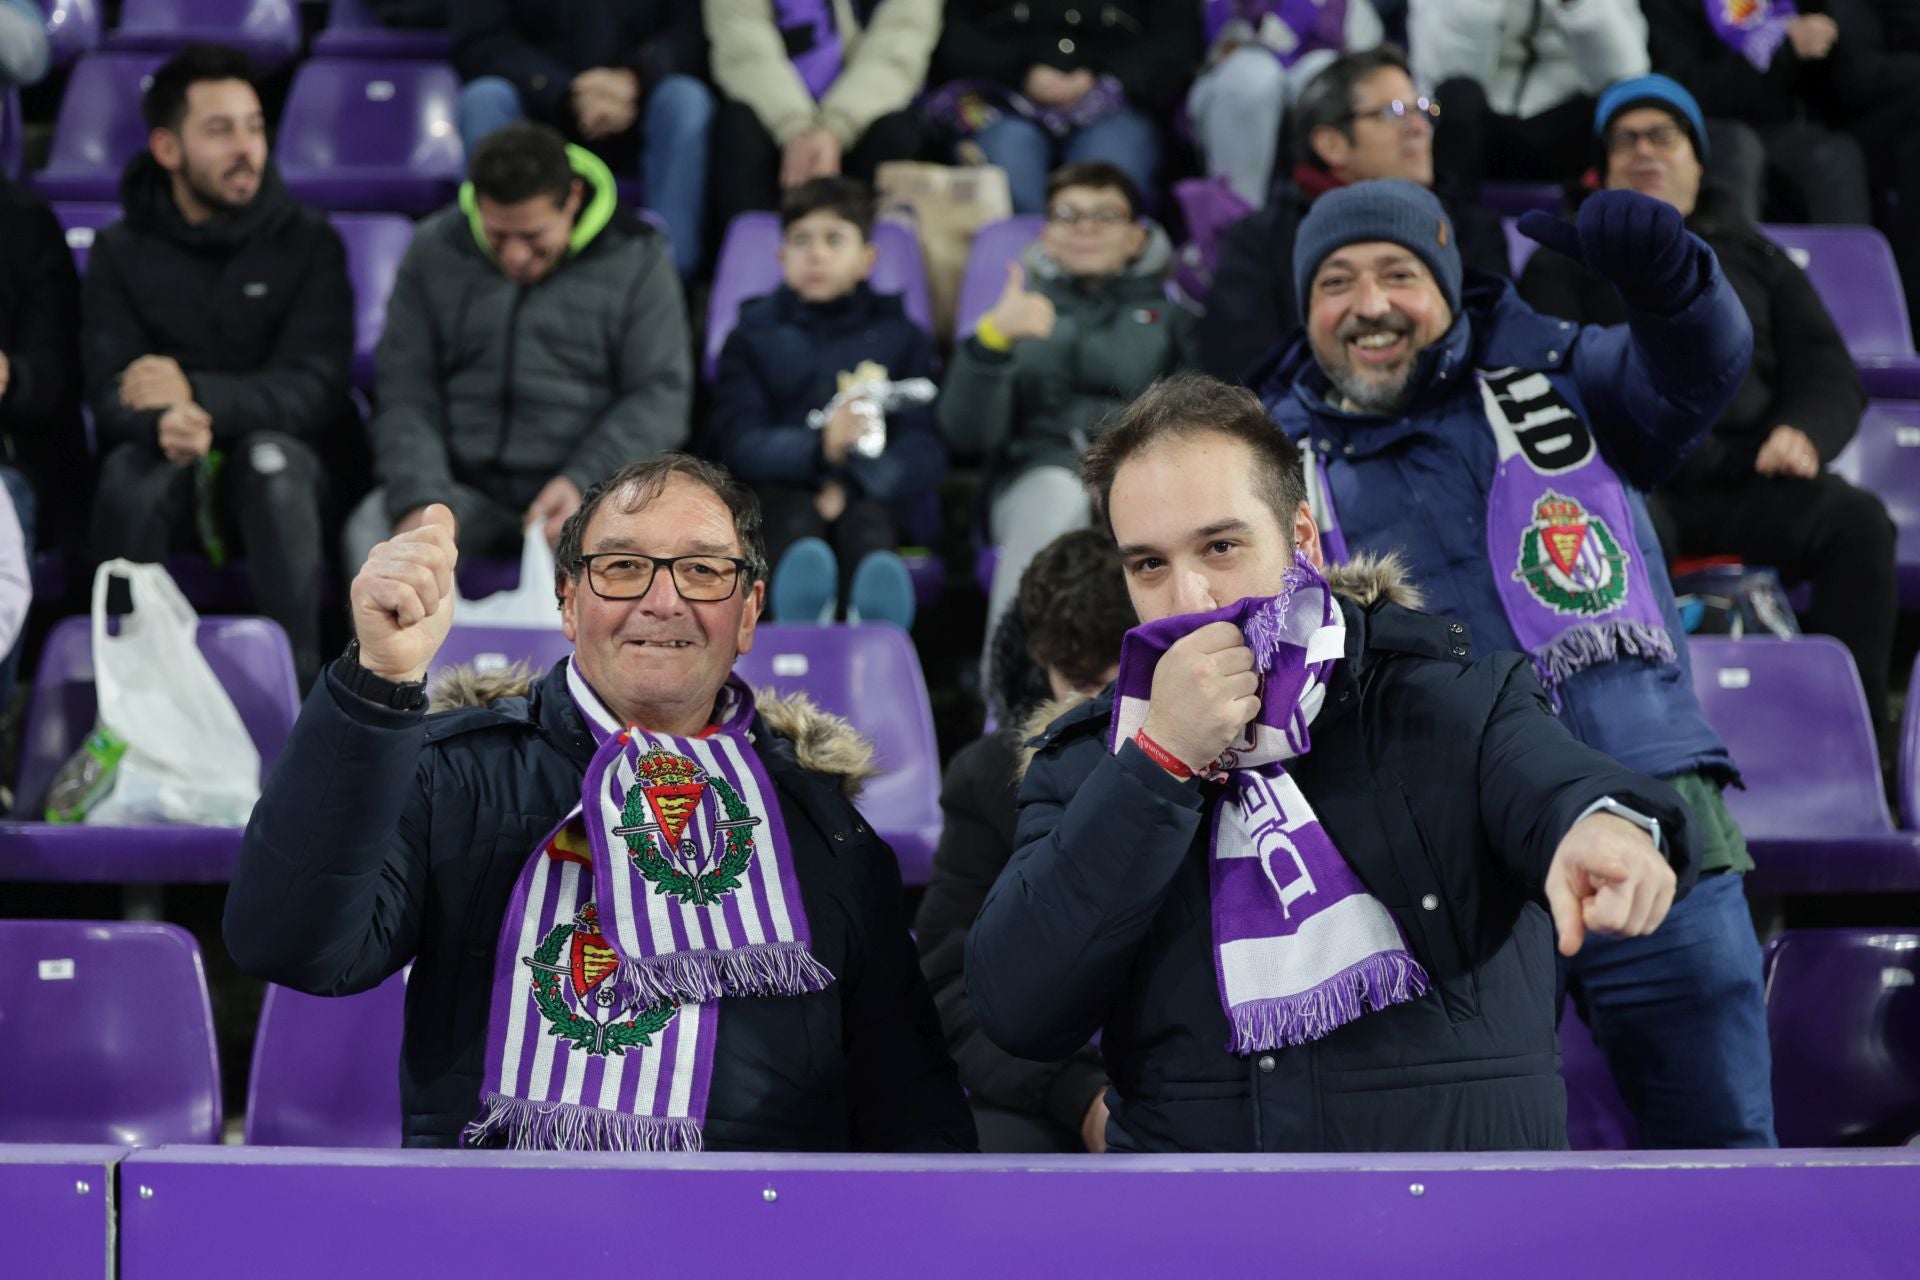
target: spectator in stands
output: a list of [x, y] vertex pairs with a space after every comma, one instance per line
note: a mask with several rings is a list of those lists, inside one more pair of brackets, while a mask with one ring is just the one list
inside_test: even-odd
[[1570, 987], [1651, 1147], [1772, 1146], [1774, 1137], [1759, 952], [1740, 874], [1753, 866], [1720, 791], [1737, 777], [1733, 759], [1705, 719], [1688, 677], [1682, 627], [1643, 494], [1670, 479], [1737, 393], [1752, 351], [1752, 330], [1733, 287], [1671, 206], [1630, 191], [1598, 191], [1582, 208], [1577, 228], [1535, 211], [1520, 220], [1524, 233], [1581, 261], [1620, 292], [1629, 324], [1584, 329], [1531, 311], [1505, 282], [1463, 281], [1452, 224], [1430, 194], [1402, 182], [1363, 183], [1321, 199], [1300, 229], [1294, 268], [1306, 328], [1260, 383], [1281, 430], [1308, 456], [1319, 525], [1342, 535], [1348, 552], [1402, 553], [1432, 606], [1467, 627], [1482, 647], [1528, 653], [1572, 736], [1632, 769], [1667, 780], [1686, 801], [1699, 842], [1701, 880], [1653, 937], [1590, 944], [1571, 961]]
[[[33, 593], [27, 545], [8, 488], [0, 485], [0, 652], [13, 652], [22, 632]], [[9, 668], [7, 688], [0, 689], [0, 708], [4, 707], [4, 696], [11, 693], [12, 672]]]
[[[69, 545], [83, 529], [94, 476], [80, 418], [79, 281], [58, 223], [46, 202], [26, 188], [0, 179], [0, 459], [0, 486], [6, 490], [28, 556], [40, 545]], [[19, 648], [8, 642], [0, 648], [0, 713], [5, 709], [18, 671]], [[58, 501], [48, 500], [45, 520], [40, 520], [41, 494], [58, 495]]]
[[[871, 766], [871, 746], [802, 699], [759, 697], [729, 674], [738, 653], [750, 649], [766, 588], [754, 497], [715, 465], [670, 453], [625, 467], [591, 490], [564, 530], [555, 587], [573, 653], [531, 684], [524, 669], [487, 677], [465, 668], [436, 677], [440, 712], [427, 716], [423, 678], [454, 622], [452, 513], [436, 504], [417, 527], [377, 547], [351, 587], [354, 641], [311, 694], [252, 817], [226, 904], [224, 937], [245, 971], [314, 994], [368, 990], [412, 960], [401, 1071], [407, 1145], [493, 1145], [614, 1149], [973, 1150], [975, 1136], [905, 924], [896, 860], [847, 797]], [[620, 902], [672, 903], [675, 932], [646, 931]], [[623, 793], [621, 813], [603, 812], [606, 787]]]
[[45, 27], [46, 17], [33, 0], [0, 0], [0, 88], [10, 85], [33, 85], [45, 77], [50, 65], [50, 53]]
[[[770, 589], [775, 617], [784, 622], [829, 621], [837, 604], [861, 620], [887, 620], [910, 628], [914, 609], [913, 586], [895, 548], [904, 505], [934, 490], [945, 470], [945, 451], [929, 404], [901, 406], [885, 413], [877, 452], [862, 442], [872, 420], [859, 411], [860, 397], [841, 401], [817, 430], [808, 420], [856, 384], [931, 378], [934, 340], [906, 315], [899, 296], [875, 294], [866, 281], [874, 263], [872, 195], [854, 179], [822, 176], [793, 187], [782, 201], [780, 264], [785, 283], [776, 293], [747, 301], [721, 355], [710, 422], [710, 450], [759, 494], [770, 556], [776, 567]], [[841, 569], [851, 571], [844, 590]]]
[[709, 128], [714, 108], [712, 93], [701, 80], [706, 62], [699, 7], [693, 0], [463, 0], [453, 7], [454, 63], [464, 83], [459, 106], [459, 128], [470, 164], [482, 139], [505, 125], [524, 119], [549, 125], [593, 151], [617, 171], [642, 176], [647, 204], [664, 219], [679, 274], [690, 277], [702, 261]]
[[348, 521], [347, 564], [361, 563], [374, 543], [416, 526], [429, 504], [444, 503], [454, 510], [467, 554], [513, 555], [528, 524], [539, 522], [552, 542], [593, 484], [626, 462], [678, 446], [687, 439], [691, 380], [689, 341], [680, 291], [659, 232], [623, 209], [606, 165], [547, 126], [524, 122], [495, 131], [477, 148], [458, 203], [421, 223], [400, 266], [377, 354], [377, 410], [370, 426], [378, 486]]
[[[1438, 104], [1417, 94], [1403, 54], [1389, 45], [1340, 56], [1305, 84], [1292, 110], [1296, 155], [1291, 181], [1278, 182], [1264, 209], [1233, 224], [1222, 238], [1218, 265], [1200, 330], [1202, 368], [1222, 379], [1238, 380], [1299, 325], [1291, 261], [1299, 224], [1317, 197], [1357, 181], [1395, 177], [1434, 188], [1433, 122]], [[1497, 216], [1467, 200], [1442, 199], [1458, 233], [1463, 260], [1471, 269], [1502, 277], [1509, 275], [1507, 239]]]
[[1588, 124], [1596, 97], [1614, 80], [1648, 73], [1647, 23], [1636, 0], [1410, 0], [1409, 31], [1414, 76], [1447, 106], [1435, 149], [1441, 169], [1470, 183], [1470, 194], [1482, 179], [1567, 182], [1578, 178], [1589, 163]]
[[1761, 132], [1766, 163], [1787, 174], [1813, 221], [1873, 223], [1872, 208], [1859, 179], [1858, 156], [1862, 151], [1872, 191], [1889, 214], [1882, 224], [1894, 247], [1911, 309], [1920, 314], [1920, 194], [1920, 134], [1912, 126], [1920, 117], [1920, 56], [1887, 48], [1880, 19], [1869, 5], [1855, 0], [1827, 0], [1818, 12], [1796, 13], [1791, 5], [1760, 0], [1742, 20], [1719, 21], [1719, 10], [1692, 0], [1645, 0], [1654, 67], [1688, 86], [1708, 115], [1740, 119]]
[[220, 561], [227, 552], [223, 516], [235, 524], [256, 605], [288, 632], [303, 689], [318, 673], [324, 515], [333, 496], [327, 466], [359, 432], [346, 396], [353, 339], [353, 302], [341, 240], [322, 215], [291, 198], [270, 162], [265, 121], [244, 54], [226, 47], [202, 45], [181, 51], [155, 72], [142, 104], [150, 145], [128, 164], [120, 191], [124, 219], [98, 233], [82, 293], [86, 395], [103, 453], [92, 527], [97, 555], [157, 562], [182, 539]]
[[1558, 1071], [1549, 949], [1554, 932], [1563, 953], [1601, 942], [1587, 931], [1643, 935], [1658, 926], [1681, 875], [1691, 876], [1690, 824], [1677, 794], [1581, 745], [1550, 717], [1523, 656], [1503, 653], [1474, 662], [1460, 624], [1410, 610], [1394, 561], [1333, 570], [1330, 586], [1296, 451], [1272, 429], [1254, 395], [1198, 374], [1158, 384], [1122, 413], [1090, 450], [1083, 470], [1118, 548], [1140, 626], [1126, 636], [1114, 689], [1052, 722], [1022, 782], [1014, 856], [982, 906], [965, 953], [969, 999], [984, 1031], [1009, 1053], [1043, 1062], [1076, 1051], [1098, 1029], [1109, 1077], [1107, 1147], [1124, 1151], [1443, 1150], [1564, 1147], [1566, 1098]]
[[[1884, 750], [1895, 754], [1888, 700], [1891, 653], [1897, 611], [1894, 526], [1878, 498], [1823, 469], [1853, 439], [1866, 398], [1858, 374], [1831, 317], [1804, 272], [1733, 209], [1726, 197], [1701, 187], [1704, 133], [1700, 108], [1684, 88], [1662, 75], [1618, 83], [1602, 97], [1594, 120], [1605, 186], [1640, 192], [1671, 204], [1711, 248], [1744, 306], [1754, 332], [1754, 357], [1745, 379], [1712, 431], [1650, 505], [1669, 556], [1730, 554], [1779, 569], [1787, 581], [1809, 580], [1815, 592], [1807, 627], [1842, 638], [1855, 657]], [[1560, 254], [1535, 254], [1522, 277], [1521, 292], [1540, 311], [1585, 325], [1620, 324], [1629, 318], [1616, 289]]]
[[1207, 58], [1186, 99], [1186, 109], [1210, 178], [1224, 179], [1233, 191], [1257, 209], [1268, 200], [1285, 110], [1309, 83], [1344, 51], [1373, 49], [1385, 39], [1382, 23], [1368, 0], [1333, 5], [1291, 4], [1283, 0], [1201, 0]]
[[849, 175], [871, 186], [879, 163], [917, 159], [927, 144], [914, 100], [924, 86], [928, 63], [941, 27], [940, 0], [807, 0], [775, 6], [764, 0], [702, 0], [715, 84], [726, 97], [717, 110], [712, 130], [710, 182], [714, 219], [721, 228], [742, 211], [778, 208], [781, 194], [813, 178]]
[[1126, 172], [1110, 164], [1090, 163], [1063, 166], [1047, 182], [1047, 219], [1039, 240], [1011, 265], [999, 300], [956, 351], [937, 409], [941, 428], [955, 454], [987, 461], [987, 532], [1000, 553], [989, 594], [988, 637], [1011, 604], [1021, 575], [1036, 552], [1062, 533], [1088, 524], [1090, 507], [1076, 471], [1079, 457], [1106, 417], [1162, 374], [1194, 367], [1197, 361], [1197, 320], [1165, 297], [1163, 281], [1171, 260], [1169, 241], [1158, 225], [1142, 221], [1140, 192]]
[[1013, 854], [1022, 744], [1074, 704], [1095, 696], [1113, 679], [1123, 636], [1136, 622], [1112, 540], [1102, 531], [1083, 529], [1065, 534], [1040, 552], [1022, 577], [1017, 608], [1007, 614], [994, 638], [992, 701], [1000, 728], [959, 751], [945, 772], [941, 800], [945, 820], [929, 883], [914, 922], [921, 960], [972, 1107], [983, 1152], [1100, 1152], [1105, 1150], [1107, 1077], [1097, 1050], [1087, 1045], [1060, 1061], [1044, 1063], [1015, 1058], [994, 1044], [981, 1029], [967, 996], [964, 963], [965, 940], [987, 894]]
[[928, 104], [934, 117], [977, 142], [987, 161], [1007, 170], [1015, 212], [1037, 215], [1051, 199], [1047, 175], [1058, 164], [1106, 163], [1124, 171], [1140, 192], [1157, 191], [1163, 149], [1155, 115], [1169, 112], [1200, 58], [1200, 16], [1194, 0], [1122, 0], [1098, 5], [1072, 0], [947, 0], [944, 30], [934, 56], [933, 83], [944, 86]]

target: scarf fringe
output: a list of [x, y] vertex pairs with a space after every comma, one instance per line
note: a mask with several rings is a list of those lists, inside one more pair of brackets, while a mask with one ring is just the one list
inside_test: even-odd
[[1243, 1055], [1302, 1044], [1320, 1038], [1364, 1014], [1418, 998], [1430, 989], [1430, 979], [1418, 961], [1406, 951], [1377, 952], [1309, 989], [1289, 996], [1255, 1000], [1231, 1007], [1229, 1014], [1234, 1034], [1230, 1052]]
[[689, 1118], [665, 1118], [617, 1113], [571, 1104], [536, 1103], [491, 1092], [484, 1094], [485, 1111], [462, 1131], [462, 1145], [471, 1148], [495, 1138], [503, 1138], [509, 1150], [617, 1151], [647, 1152], [702, 1151], [703, 1137], [699, 1122]]
[[651, 1004], [664, 999], [704, 1004], [727, 996], [779, 996], [803, 994], [824, 990], [834, 981], [834, 975], [800, 942], [783, 942], [718, 951], [677, 952], [641, 959], [620, 961], [616, 980], [642, 1003]]
[[1582, 624], [1568, 629], [1532, 653], [1534, 664], [1543, 684], [1552, 690], [1576, 673], [1594, 666], [1626, 658], [1633, 658], [1654, 664], [1676, 663], [1677, 655], [1673, 640], [1665, 628], [1625, 619]]

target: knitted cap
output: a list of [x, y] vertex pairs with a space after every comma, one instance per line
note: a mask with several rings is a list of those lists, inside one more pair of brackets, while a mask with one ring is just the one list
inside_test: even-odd
[[1327, 193], [1316, 200], [1298, 228], [1292, 257], [1299, 315], [1304, 319], [1314, 275], [1325, 259], [1347, 244], [1387, 241], [1404, 247], [1420, 257], [1432, 273], [1451, 310], [1459, 311], [1463, 268], [1451, 220], [1431, 190], [1402, 179], [1378, 179], [1359, 182]]
[[1627, 111], [1639, 107], [1656, 107], [1667, 111], [1687, 131], [1697, 159], [1704, 166], [1709, 158], [1705, 121], [1699, 105], [1686, 88], [1665, 75], [1651, 74], [1615, 82], [1598, 99], [1594, 120], [1594, 138], [1601, 148], [1600, 171], [1603, 177], [1606, 171], [1605, 138], [1606, 130], [1615, 118]]

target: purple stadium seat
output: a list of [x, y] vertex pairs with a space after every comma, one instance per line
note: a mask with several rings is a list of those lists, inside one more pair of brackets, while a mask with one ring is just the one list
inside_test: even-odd
[[[722, 346], [736, 324], [740, 305], [748, 299], [773, 292], [783, 282], [777, 257], [782, 237], [777, 214], [754, 211], [736, 216], [729, 226], [716, 263], [708, 313], [704, 371], [709, 382], [714, 377]], [[873, 239], [877, 258], [869, 281], [875, 292], [901, 294], [908, 318], [932, 333], [931, 300], [918, 242], [911, 229], [895, 221], [881, 221], [875, 224]]]
[[1776, 1130], [1782, 1146], [1900, 1145], [1920, 1134], [1920, 931], [1848, 928], [1790, 930], [1767, 947], [1767, 1012], [1772, 1055]]
[[972, 334], [981, 316], [991, 309], [1005, 285], [1007, 263], [1016, 260], [1029, 243], [1037, 239], [1045, 221], [1037, 216], [1020, 216], [982, 225], [974, 234], [956, 300], [954, 331], [956, 341], [962, 341]]
[[451, 33], [443, 30], [396, 29], [383, 26], [363, 0], [329, 0], [327, 26], [313, 39], [312, 52], [315, 57], [339, 58], [418, 59], [445, 61], [451, 54]]
[[121, 174], [128, 160], [146, 146], [148, 133], [140, 114], [140, 99], [164, 55], [152, 52], [97, 52], [81, 56], [73, 65], [55, 122], [47, 168], [32, 176], [32, 184], [51, 201], [117, 201]]
[[23, 116], [18, 88], [8, 86], [0, 95], [0, 176], [12, 182], [19, 178], [23, 143]]
[[1920, 890], [1920, 833], [1895, 831], [1887, 809], [1875, 745], [1857, 673], [1848, 650], [1828, 636], [1807, 636], [1794, 639], [1693, 637], [1690, 643], [1694, 686], [1710, 723], [1729, 745], [1746, 787], [1727, 791], [1727, 802], [1749, 843], [1756, 865], [1748, 884], [1757, 891], [1779, 893], [1846, 893]]
[[460, 83], [452, 68], [437, 63], [318, 59], [303, 63], [295, 74], [279, 129], [275, 153], [290, 192], [323, 209], [428, 213], [450, 202], [464, 171], [464, 158], [454, 119]]
[[219, 1142], [221, 1128], [220, 1081], [211, 1010], [199, 951], [191, 936], [176, 926], [158, 923], [0, 920], [0, 1081], [0, 1142], [94, 1143], [136, 1146]]
[[1509, 217], [1502, 219], [1508, 250], [1510, 268], [1513, 279], [1517, 282], [1534, 252], [1540, 247], [1538, 243], [1518, 230], [1516, 218]]
[[108, 49], [169, 54], [191, 44], [206, 41], [230, 45], [246, 52], [264, 71], [284, 65], [299, 53], [301, 39], [298, 6], [295, 0], [123, 0], [118, 26], [108, 33], [105, 44]]
[[940, 767], [929, 701], [917, 654], [907, 633], [887, 624], [792, 626], [765, 624], [758, 629], [752, 651], [739, 657], [734, 670], [757, 689], [779, 693], [805, 693], [825, 711], [844, 717], [873, 744], [881, 774], [867, 783], [858, 800], [860, 810], [895, 851], [905, 884], [926, 884], [942, 823], [938, 802]]
[[52, 64], [56, 68], [66, 67], [83, 54], [93, 51], [100, 43], [103, 24], [98, 0], [41, 0], [41, 6], [46, 15], [46, 31]]
[[1920, 399], [1920, 358], [1915, 355], [1909, 315], [1897, 266], [1886, 238], [1873, 227], [1769, 225], [1762, 230], [1805, 270], [1834, 317], [1871, 396]]
[[1871, 400], [1853, 441], [1834, 462], [1832, 471], [1877, 494], [1886, 506], [1897, 530], [1896, 557], [1900, 599], [1908, 610], [1920, 608], [1920, 401]]
[[1566, 204], [1562, 188], [1554, 184], [1522, 183], [1487, 183], [1482, 186], [1479, 203], [1505, 216], [1516, 218], [1521, 214], [1533, 210], [1556, 214], [1562, 212]]
[[1609, 1067], [1570, 998], [1564, 1003], [1559, 1032], [1563, 1079], [1567, 1090], [1569, 1143], [1572, 1150], [1628, 1150], [1638, 1146], [1637, 1122], [1627, 1107], [1612, 1078]]
[[1916, 655], [1915, 663], [1908, 686], [1910, 692], [1904, 706], [1898, 769], [1899, 802], [1904, 824], [1908, 829], [1920, 829], [1920, 696], [1915, 696], [1915, 691], [1920, 691], [1920, 655]]
[[553, 628], [531, 628], [455, 625], [429, 667], [429, 678], [450, 667], [470, 664], [482, 672], [501, 669], [517, 662], [526, 662], [537, 676], [543, 674], [557, 662], [571, 653], [573, 646], [559, 629], [557, 613]]
[[52, 206], [54, 213], [64, 232], [66, 241], [78, 272], [84, 277], [91, 249], [97, 232], [120, 219], [123, 213], [119, 204], [107, 202], [83, 202], [63, 201]]
[[374, 355], [384, 327], [386, 307], [400, 263], [414, 234], [412, 221], [394, 214], [336, 214], [330, 219], [343, 241], [356, 307], [353, 376], [356, 386], [370, 393], [374, 385]]
[[[11, 820], [0, 823], [0, 880], [172, 882], [222, 882], [229, 877], [241, 834], [237, 829], [178, 826], [101, 828]], [[16, 795], [18, 815], [41, 815], [54, 774], [94, 726], [96, 710], [89, 617], [72, 617], [57, 623], [49, 634], [35, 673], [25, 718]], [[277, 624], [262, 618], [201, 618], [197, 640], [216, 677], [229, 694], [260, 755], [263, 774], [274, 764], [297, 716], [300, 702], [288, 640]]]
[[245, 1127], [247, 1145], [318, 1147], [398, 1148], [402, 1138], [399, 1066], [406, 977], [404, 969], [371, 991], [343, 997], [315, 997], [275, 985], [268, 987], [254, 1044]]

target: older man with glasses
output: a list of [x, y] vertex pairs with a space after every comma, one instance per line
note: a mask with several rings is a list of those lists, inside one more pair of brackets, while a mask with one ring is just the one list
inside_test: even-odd
[[454, 623], [453, 514], [441, 504], [372, 552], [350, 590], [355, 638], [313, 691], [254, 812], [226, 906], [226, 943], [247, 972], [317, 995], [366, 991], [412, 961], [401, 1068], [406, 1145], [643, 1150], [973, 1150], [974, 1129], [907, 931], [895, 858], [849, 799], [873, 765], [870, 746], [804, 701], [757, 696], [730, 672], [754, 639], [766, 575], [756, 499], [717, 466], [672, 452], [626, 467], [590, 490], [561, 533], [555, 586], [562, 629], [575, 651], [543, 676], [442, 672], [429, 714], [424, 676]]

